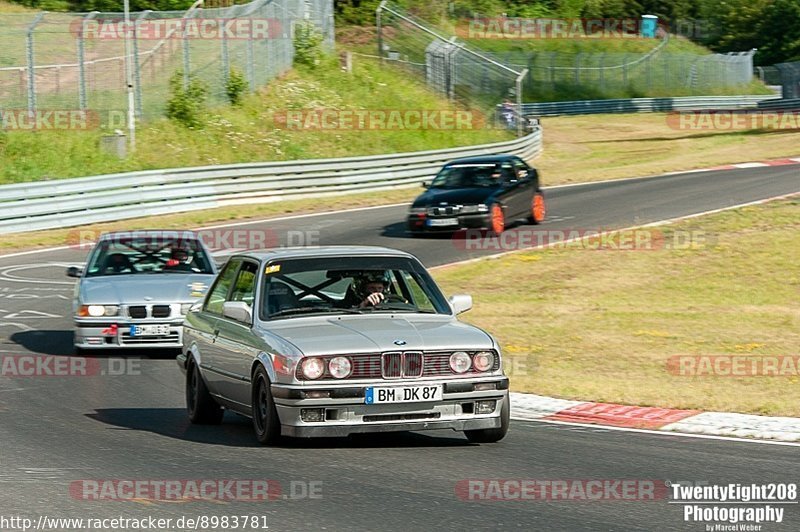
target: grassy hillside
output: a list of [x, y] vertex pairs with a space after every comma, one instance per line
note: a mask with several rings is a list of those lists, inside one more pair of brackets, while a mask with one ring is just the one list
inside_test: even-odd
[[99, 152], [100, 137], [108, 132], [103, 130], [79, 131], [0, 132], [0, 183], [53, 179], [133, 170], [241, 162], [352, 156], [434, 149], [512, 139], [507, 131], [483, 128], [474, 130], [435, 129], [419, 130], [353, 130], [283, 129], [275, 121], [275, 115], [290, 110], [336, 109], [421, 110], [450, 108], [449, 102], [432, 95], [420, 82], [397, 70], [380, 68], [374, 61], [357, 61], [351, 74], [341, 71], [337, 60], [330, 59], [314, 70], [300, 69], [292, 71], [255, 94], [248, 96], [239, 108], [225, 107], [209, 109], [202, 128], [190, 129], [165, 119], [144, 123], [137, 132], [137, 153], [124, 160]]

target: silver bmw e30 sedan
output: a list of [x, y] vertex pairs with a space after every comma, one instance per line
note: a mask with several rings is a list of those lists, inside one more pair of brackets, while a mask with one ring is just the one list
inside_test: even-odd
[[113, 350], [129, 348], [180, 349], [183, 341], [182, 325], [184, 317], [193, 304], [202, 298], [215, 277], [217, 268], [207, 248], [195, 232], [168, 230], [138, 230], [105, 233], [101, 235], [88, 257], [84, 268], [68, 267], [67, 276], [79, 278], [73, 297], [74, 343], [76, 351], [95, 350]]
[[334, 246], [313, 248], [286, 248], [233, 255], [224, 266], [203, 302], [192, 307], [185, 321], [184, 350], [177, 363], [186, 376], [187, 415], [194, 424], [221, 424], [225, 408], [251, 418], [258, 442], [271, 445], [283, 437], [337, 437], [354, 433], [450, 429], [463, 432], [472, 442], [496, 442], [508, 431], [510, 410], [508, 386], [497, 341], [482, 329], [457, 321], [456, 315], [471, 309], [472, 297], [458, 294], [446, 299], [420, 261], [408, 253], [387, 248]]

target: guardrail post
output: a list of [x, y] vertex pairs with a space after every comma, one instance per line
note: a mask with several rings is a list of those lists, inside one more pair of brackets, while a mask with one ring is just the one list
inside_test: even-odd
[[35, 113], [37, 105], [35, 87], [35, 77], [34, 44], [33, 34], [36, 27], [42, 19], [47, 14], [47, 10], [38, 14], [27, 28], [26, 41], [26, 51], [28, 78], [28, 93], [27, 97], [28, 103], [28, 111], [31, 119]]

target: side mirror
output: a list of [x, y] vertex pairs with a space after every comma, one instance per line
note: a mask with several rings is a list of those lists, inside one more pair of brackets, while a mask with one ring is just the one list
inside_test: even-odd
[[242, 301], [227, 301], [223, 303], [223, 316], [234, 320], [248, 324], [252, 324], [252, 313], [249, 305]]
[[83, 270], [80, 268], [73, 266], [67, 268], [66, 275], [69, 277], [79, 278], [82, 276]]
[[425, 181], [426, 182], [422, 182], [421, 187], [425, 189], [431, 188], [430, 187], [431, 182]]
[[448, 300], [453, 310], [456, 315], [466, 312], [472, 308], [473, 302], [471, 295], [463, 294], [452, 295]]

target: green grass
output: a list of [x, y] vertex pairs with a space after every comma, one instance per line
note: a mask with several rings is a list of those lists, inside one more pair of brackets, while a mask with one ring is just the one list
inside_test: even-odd
[[506, 355], [513, 390], [571, 399], [650, 406], [794, 416], [800, 416], [797, 375], [740, 377], [720, 376], [680, 376], [668, 370], [667, 361], [674, 355], [706, 356], [729, 355], [800, 357], [800, 280], [796, 266], [800, 261], [797, 235], [800, 230], [800, 198], [724, 212], [655, 229], [671, 242], [675, 235], [691, 235], [697, 245], [683, 249], [635, 251], [594, 250], [576, 247], [524, 252], [492, 260], [435, 270], [434, 275], [447, 293], [472, 293], [476, 306], [464, 319], [496, 334]]
[[445, 109], [451, 107], [447, 101], [432, 95], [419, 81], [391, 68], [385, 69], [371, 61], [359, 61], [351, 75], [342, 71], [336, 60], [330, 59], [313, 71], [305, 69], [293, 70], [245, 100], [240, 108], [225, 106], [208, 110], [203, 129], [192, 130], [165, 119], [146, 122], [137, 129], [137, 152], [124, 161], [100, 152], [98, 144], [105, 131], [40, 131], [35, 133], [16, 131], [0, 133], [0, 184], [137, 170], [241, 162], [353, 156], [434, 149], [507, 140], [513, 137], [507, 131], [483, 128], [474, 130], [437, 129], [417, 130], [290, 130], [277, 127], [274, 118], [275, 114], [290, 109], [383, 109]]

